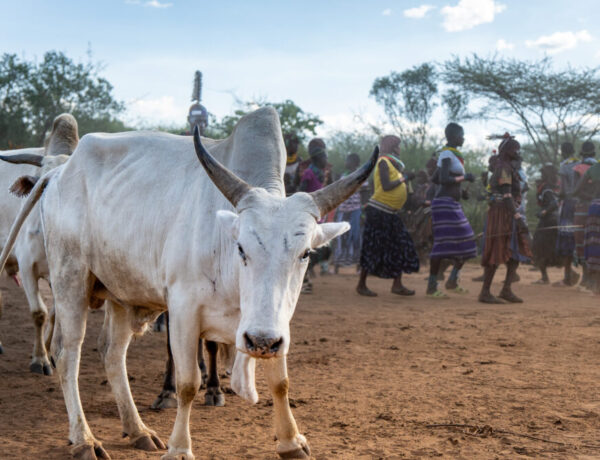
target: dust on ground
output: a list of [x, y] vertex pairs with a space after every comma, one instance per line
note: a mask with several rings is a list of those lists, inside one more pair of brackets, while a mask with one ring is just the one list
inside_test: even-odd
[[[315, 459], [371, 459], [430, 458], [473, 459], [516, 458], [600, 458], [600, 298], [569, 288], [540, 287], [531, 284], [539, 275], [525, 267], [519, 269], [522, 280], [514, 290], [526, 300], [524, 304], [486, 306], [475, 301], [480, 284], [470, 280], [482, 271], [473, 264], [463, 269], [463, 283], [472, 293], [452, 296], [451, 300], [434, 300], [424, 297], [425, 273], [407, 276], [405, 284], [417, 290], [415, 297], [400, 297], [390, 293], [391, 280], [369, 279], [369, 286], [380, 294], [374, 299], [355, 295], [356, 275], [349, 269], [343, 275], [316, 278], [313, 295], [302, 295], [292, 323], [292, 344], [288, 360], [293, 411], [301, 432], [307, 436]], [[4, 302], [4, 314], [0, 322], [0, 336], [6, 353], [0, 357], [0, 458], [64, 459], [69, 457], [67, 416], [58, 379], [28, 373], [33, 329], [23, 292], [7, 280], [0, 281]], [[204, 407], [202, 394], [195, 399], [191, 422], [193, 446], [197, 459], [276, 459], [270, 397], [259, 365], [256, 381], [261, 399], [255, 407], [228, 393], [225, 408]], [[95, 344], [104, 313], [92, 312], [89, 317], [79, 380], [83, 404], [91, 428], [113, 459], [159, 459], [163, 452], [148, 453], [132, 450], [121, 436], [120, 420]], [[167, 441], [174, 422], [175, 410], [155, 412], [148, 408], [160, 390], [166, 355], [164, 333], [150, 333], [132, 343], [127, 359], [133, 395], [145, 423]], [[476, 428], [432, 426], [437, 424], [469, 425]], [[499, 291], [502, 272], [498, 273], [493, 292]], [[561, 275], [556, 269], [549, 274], [556, 281]]]

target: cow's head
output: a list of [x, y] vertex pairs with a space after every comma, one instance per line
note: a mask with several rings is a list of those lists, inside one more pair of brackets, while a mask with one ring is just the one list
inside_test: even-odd
[[378, 155], [377, 147], [369, 162], [350, 175], [316, 192], [310, 193], [297, 193], [287, 198], [271, 193], [261, 187], [252, 187], [218, 162], [203, 146], [197, 128], [194, 133], [194, 142], [197, 155], [211, 180], [236, 209], [237, 213], [223, 210], [217, 212], [217, 219], [223, 233], [234, 241], [232, 257], [239, 266], [239, 278], [241, 318], [236, 335], [236, 345], [238, 349], [255, 357], [268, 358], [287, 354], [290, 342], [289, 324], [293, 315], [309, 260], [310, 253], [350, 229], [349, 223], [329, 223], [319, 224], [318, 220], [333, 210], [357, 190], [374, 168]]

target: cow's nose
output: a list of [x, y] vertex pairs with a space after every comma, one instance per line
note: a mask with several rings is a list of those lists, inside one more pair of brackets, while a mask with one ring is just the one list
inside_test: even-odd
[[258, 357], [267, 358], [275, 356], [278, 351], [281, 347], [283, 343], [283, 337], [275, 337], [260, 335], [255, 335], [247, 333], [244, 333], [245, 346], [247, 351], [251, 356]]

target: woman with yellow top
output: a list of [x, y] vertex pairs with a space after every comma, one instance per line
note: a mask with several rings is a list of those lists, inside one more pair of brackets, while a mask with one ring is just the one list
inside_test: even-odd
[[390, 135], [383, 138], [380, 145], [381, 155], [374, 172], [374, 186], [375, 190], [365, 209], [366, 221], [364, 229], [360, 263], [361, 271], [359, 282], [356, 289], [360, 295], [369, 296], [378, 295], [366, 287], [366, 279], [369, 274], [382, 278], [394, 278], [391, 292], [400, 295], [414, 295], [414, 291], [402, 286], [402, 274], [415, 272], [419, 271], [419, 260], [413, 242], [400, 217], [399, 213], [407, 200], [406, 180], [401, 171], [401, 163], [397, 156], [400, 151], [400, 138]]

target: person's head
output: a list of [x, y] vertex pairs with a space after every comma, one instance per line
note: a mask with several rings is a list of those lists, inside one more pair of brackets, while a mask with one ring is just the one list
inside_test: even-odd
[[400, 148], [401, 140], [399, 136], [393, 135], [386, 135], [381, 139], [380, 144], [380, 151], [382, 155], [388, 154], [399, 155], [400, 153]]
[[560, 147], [562, 156], [564, 159], [568, 159], [569, 157], [573, 156], [574, 152], [575, 152], [573, 144], [570, 142], [563, 142]]
[[424, 170], [419, 170], [416, 175], [416, 183], [419, 184], [424, 184], [428, 183], [429, 179], [429, 177], [428, 173]]
[[308, 152], [312, 163], [320, 169], [322, 169], [326, 166], [327, 162], [326, 143], [320, 138], [313, 138], [308, 145]]
[[582, 158], [596, 157], [595, 156], [595, 146], [593, 142], [591, 141], [585, 141], [582, 145], [581, 150], [581, 154]]
[[558, 181], [558, 171], [555, 166], [551, 164], [546, 164], [541, 169], [541, 178], [544, 183], [551, 185], [555, 185]]
[[358, 154], [356, 153], [350, 153], [346, 158], [345, 164], [345, 168], [350, 171], [353, 171], [357, 169], [360, 164], [360, 158]]
[[520, 143], [512, 136], [508, 133], [505, 133], [501, 142], [498, 148], [499, 156], [507, 160], [512, 161], [517, 161], [520, 157]]
[[294, 134], [293, 132], [291, 133], [286, 133], [284, 137], [284, 139], [287, 155], [288, 156], [292, 157], [293, 156], [297, 153], [299, 144], [299, 139], [295, 132]]
[[426, 164], [426, 169], [427, 173], [430, 177], [434, 174], [437, 167], [437, 159], [434, 154], [428, 161]]
[[452, 147], [459, 147], [463, 145], [464, 141], [464, 131], [463, 127], [456, 123], [452, 122], [446, 126], [445, 131], [445, 135], [448, 145]]

